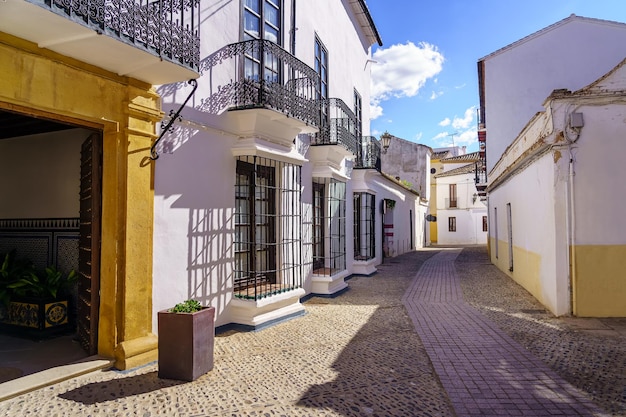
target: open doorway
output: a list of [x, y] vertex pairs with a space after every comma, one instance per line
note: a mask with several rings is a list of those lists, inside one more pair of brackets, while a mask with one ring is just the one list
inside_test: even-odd
[[[99, 297], [100, 243], [102, 156], [102, 132], [65, 122], [39, 117], [35, 112], [29, 114], [0, 110], [0, 189], [2, 193], [0, 200], [0, 254], [13, 253], [16, 259], [27, 261], [40, 271], [51, 266], [65, 276], [73, 269], [77, 274], [77, 280], [70, 290], [65, 319], [60, 309], [46, 311], [44, 319], [47, 332], [39, 338], [34, 330], [24, 334], [12, 323], [4, 323], [0, 327], [0, 337], [10, 338], [10, 345], [15, 352], [3, 352], [3, 361], [11, 361], [12, 375], [19, 377], [19, 369], [25, 374], [76, 360], [79, 355], [85, 356], [97, 353], [97, 340]], [[63, 319], [63, 329], [55, 333], [51, 323]], [[0, 379], [7, 366], [0, 362]], [[31, 307], [20, 307], [26, 312]], [[4, 319], [9, 316], [4, 308]]]

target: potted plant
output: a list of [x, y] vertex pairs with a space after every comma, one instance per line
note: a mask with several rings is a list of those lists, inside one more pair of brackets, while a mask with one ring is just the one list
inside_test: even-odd
[[214, 325], [215, 307], [204, 307], [196, 300], [187, 300], [169, 309], [158, 312], [158, 377], [163, 378], [187, 381], [193, 381], [213, 369], [214, 336], [215, 332]]
[[0, 313], [0, 323], [5, 330], [28, 336], [43, 337], [70, 329], [69, 316], [71, 290], [77, 280], [77, 273], [73, 270], [66, 274], [49, 265], [45, 270], [37, 271], [29, 260], [16, 260], [14, 251], [5, 255], [0, 272], [0, 296], [3, 306]]

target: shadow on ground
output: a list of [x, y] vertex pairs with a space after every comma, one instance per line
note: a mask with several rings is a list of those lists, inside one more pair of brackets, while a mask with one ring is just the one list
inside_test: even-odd
[[350, 291], [339, 297], [331, 300], [311, 298], [310, 303], [360, 304], [370, 304], [378, 306], [375, 312], [357, 334], [341, 352], [333, 364], [333, 369], [339, 374], [333, 381], [313, 386], [300, 398], [298, 405], [321, 410], [330, 409], [344, 416], [368, 415], [379, 416], [448, 416], [454, 415], [446, 394], [439, 382], [426, 352], [401, 301], [403, 294], [424, 261], [434, 255], [437, 251], [419, 251], [388, 260], [378, 267], [378, 273], [371, 277], [354, 277], [349, 281]]
[[184, 382], [158, 378], [157, 371], [149, 373], [87, 384], [58, 395], [61, 398], [87, 405], [92, 405], [105, 402], [152, 392], [165, 388], [182, 384]]
[[626, 337], [599, 335], [573, 329], [568, 324], [568, 319], [555, 317], [527, 291], [489, 262], [489, 258], [485, 247], [466, 247], [457, 258], [455, 264], [465, 299], [505, 332], [575, 387], [583, 391], [601, 408], [615, 416], [626, 416]]

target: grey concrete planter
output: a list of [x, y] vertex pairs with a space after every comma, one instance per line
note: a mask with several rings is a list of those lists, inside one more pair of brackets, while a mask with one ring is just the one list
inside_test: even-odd
[[215, 307], [206, 307], [196, 313], [174, 313], [167, 310], [158, 312], [158, 377], [162, 378], [187, 381], [193, 381], [213, 369], [214, 359], [214, 338], [215, 332], [214, 325]]

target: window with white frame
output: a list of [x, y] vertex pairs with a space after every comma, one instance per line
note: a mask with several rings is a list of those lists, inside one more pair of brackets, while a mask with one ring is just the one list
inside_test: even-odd
[[235, 259], [234, 276], [234, 292], [236, 297], [255, 300], [302, 286], [302, 272], [301, 249], [302, 244], [301, 167], [296, 165], [256, 156], [239, 156], [237, 160], [235, 190], [236, 203], [234, 217], [235, 221], [234, 252]]

